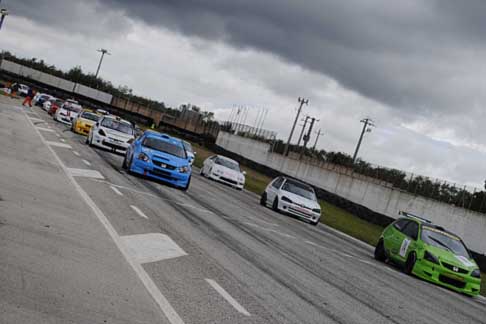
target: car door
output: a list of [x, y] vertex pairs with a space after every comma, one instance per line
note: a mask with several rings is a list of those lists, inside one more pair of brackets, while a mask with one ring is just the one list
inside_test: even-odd
[[406, 226], [402, 229], [403, 238], [399, 245], [400, 245], [398, 252], [397, 259], [399, 262], [404, 263], [406, 262], [409, 252], [415, 250], [418, 237], [419, 225], [416, 221], [410, 220]]
[[214, 162], [214, 160], [216, 157], [217, 156], [212, 156], [210, 157], [204, 161], [203, 166], [203, 172], [207, 175], [212, 167]]
[[405, 237], [402, 232], [409, 222], [409, 220], [405, 219], [400, 219], [391, 225], [393, 228], [391, 229], [385, 238], [385, 248], [390, 253], [389, 257], [395, 260], [400, 251], [401, 245]]
[[280, 177], [276, 179], [268, 186], [266, 193], [267, 193], [267, 201], [273, 203], [274, 200], [277, 195], [278, 191], [282, 185], [285, 179]]

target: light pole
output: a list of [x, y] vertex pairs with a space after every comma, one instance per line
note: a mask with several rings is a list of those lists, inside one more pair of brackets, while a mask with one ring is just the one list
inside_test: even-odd
[[1, 9], [0, 10], [0, 30], [2, 26], [5, 18], [9, 13], [7, 9], [3, 8]]
[[306, 116], [302, 128], [299, 138], [298, 142], [297, 143], [297, 147], [301, 146], [300, 145], [300, 143], [304, 134], [306, 126], [308, 121], [311, 117], [310, 116]]
[[361, 144], [365, 132], [371, 132], [371, 127], [375, 127], [374, 123], [370, 118], [367, 118], [363, 119], [359, 122], [363, 123], [363, 128], [353, 156], [353, 165], [356, 161], [357, 157]]
[[100, 69], [105, 53], [106, 55], [110, 55], [112, 54], [107, 51], [109, 50], [103, 49], [96, 50], [101, 53], [100, 61], [99, 62], [95, 76], [95, 79], [97, 79]]
[[299, 96], [298, 101], [300, 104], [299, 108], [298, 109], [297, 114], [292, 127], [288, 140], [285, 147], [284, 154], [286, 156], [288, 155], [289, 147], [293, 134], [302, 109], [304, 104], [308, 105], [309, 100], [300, 97]]

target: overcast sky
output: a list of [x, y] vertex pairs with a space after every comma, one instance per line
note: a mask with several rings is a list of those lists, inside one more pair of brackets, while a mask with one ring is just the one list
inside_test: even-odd
[[169, 1], [147, 0], [3, 0], [0, 4], [11, 12], [0, 32], [0, 48], [22, 56], [41, 58], [64, 69], [80, 64], [84, 71], [95, 72], [99, 60], [97, 48], [108, 48], [113, 54], [104, 61], [100, 75], [116, 84], [128, 85], [137, 94], [154, 98], [173, 106], [189, 102], [215, 112], [218, 119], [225, 119], [235, 104], [251, 107], [247, 122], [253, 125], [259, 108], [268, 108], [269, 112], [264, 127], [278, 132], [280, 139], [288, 136], [295, 114], [298, 96], [310, 99], [303, 112], [321, 119], [316, 126], [325, 132], [317, 147], [352, 154], [361, 129], [360, 118], [371, 117], [378, 126], [365, 136], [360, 156], [370, 162], [460, 183], [482, 186], [486, 174], [486, 114], [483, 106], [486, 102], [486, 19], [486, 1], [478, 0], [412, 0], [391, 2], [387, 0], [302, 0], [187, 0]]

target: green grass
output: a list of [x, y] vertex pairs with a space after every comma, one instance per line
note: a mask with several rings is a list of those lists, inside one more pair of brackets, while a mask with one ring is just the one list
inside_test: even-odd
[[[348, 212], [325, 201], [320, 200], [319, 202], [323, 211], [323, 216], [321, 222], [333, 228], [356, 238], [373, 246], [377, 243], [379, 237], [384, 228], [381, 226], [370, 223]], [[260, 195], [264, 190], [267, 185], [272, 179], [269, 177], [242, 165], [242, 169], [247, 172], [245, 188], [250, 191]], [[202, 166], [204, 160], [215, 153], [200, 145], [192, 143], [195, 151], [197, 152], [194, 165], [198, 167]], [[486, 273], [482, 273], [481, 295], [486, 296]]]

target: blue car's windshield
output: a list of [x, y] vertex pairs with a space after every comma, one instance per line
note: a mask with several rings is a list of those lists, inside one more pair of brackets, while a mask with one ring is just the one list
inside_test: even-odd
[[456, 255], [465, 257], [470, 258], [469, 252], [460, 239], [454, 235], [431, 227], [423, 226], [421, 237], [424, 242], [435, 247], [451, 251]]
[[186, 159], [187, 158], [185, 150], [183, 146], [174, 144], [167, 141], [161, 140], [157, 138], [150, 137], [146, 137], [141, 144], [145, 147], [170, 154], [180, 158]]

